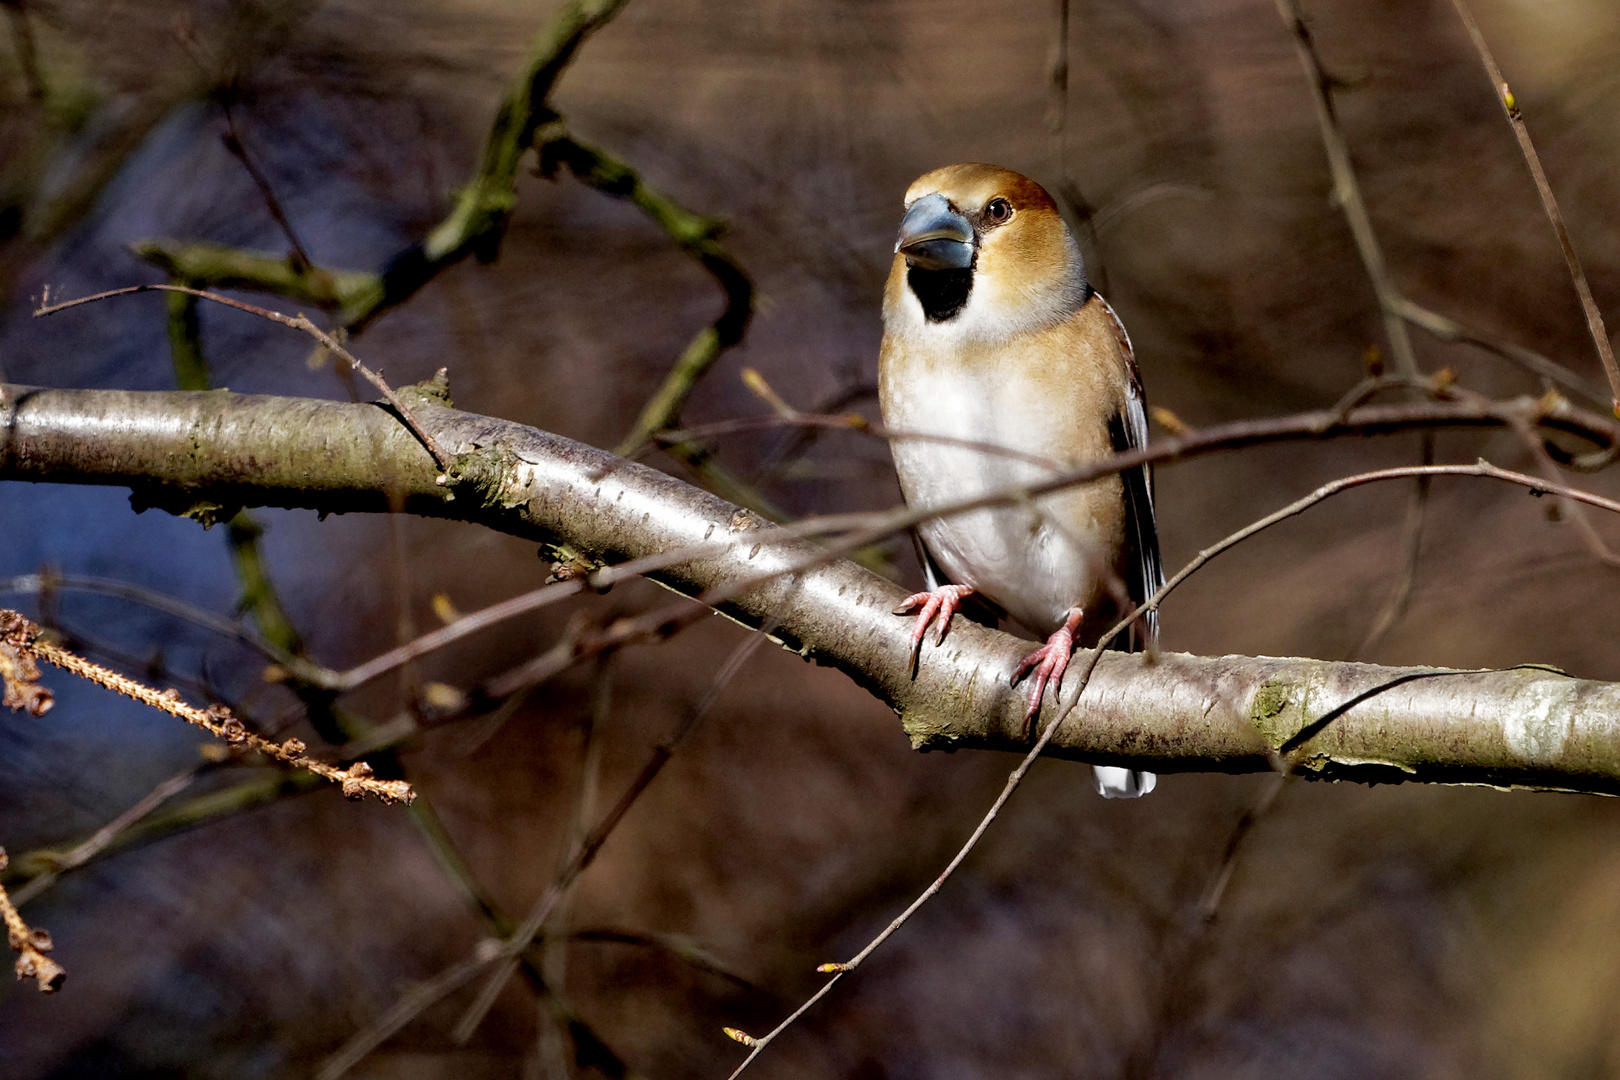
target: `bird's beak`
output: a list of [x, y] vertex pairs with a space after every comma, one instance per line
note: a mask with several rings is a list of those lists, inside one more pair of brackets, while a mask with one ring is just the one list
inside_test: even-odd
[[975, 236], [971, 225], [965, 217], [953, 210], [943, 195], [935, 193], [918, 199], [907, 212], [902, 221], [895, 251], [904, 255], [909, 266], [926, 270], [963, 269], [972, 267], [975, 253]]

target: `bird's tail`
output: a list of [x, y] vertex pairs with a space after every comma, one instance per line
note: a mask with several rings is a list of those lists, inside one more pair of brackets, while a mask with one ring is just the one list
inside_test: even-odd
[[[1094, 766], [1094, 784], [1098, 794], [1105, 798], [1138, 798], [1152, 791], [1156, 784], [1157, 777], [1154, 773], [1114, 766], [1099, 766]], [[1134, 623], [1125, 634], [1125, 651], [1136, 652], [1142, 650], [1143, 644], [1138, 634], [1138, 628]], [[1156, 611], [1149, 613], [1155, 617], [1147, 623], [1147, 633], [1153, 645], [1157, 645], [1157, 628]], [[1162, 570], [1157, 574], [1159, 585], [1163, 583]]]
[[1097, 792], [1105, 798], [1138, 798], [1153, 790], [1157, 777], [1154, 773], [1113, 766], [1094, 766], [1094, 782]]

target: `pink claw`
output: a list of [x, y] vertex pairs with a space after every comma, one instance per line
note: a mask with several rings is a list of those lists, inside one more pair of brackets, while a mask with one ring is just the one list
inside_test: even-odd
[[918, 617], [911, 639], [911, 658], [914, 671], [919, 663], [921, 643], [929, 626], [937, 620], [936, 645], [943, 641], [953, 617], [960, 609], [961, 600], [973, 594], [975, 590], [970, 587], [958, 585], [946, 585], [934, 590], [916, 593], [908, 597], [894, 609], [894, 614], [904, 614], [921, 605], [922, 609]]
[[1049, 637], [1046, 643], [1021, 660], [1010, 680], [1013, 685], [1033, 670], [1025, 722], [1033, 719], [1039, 712], [1046, 687], [1050, 682], [1055, 697], [1060, 689], [1062, 677], [1068, 665], [1074, 646], [1074, 636], [1082, 617], [1081, 608], [1073, 608], [1069, 612], [1063, 625]]

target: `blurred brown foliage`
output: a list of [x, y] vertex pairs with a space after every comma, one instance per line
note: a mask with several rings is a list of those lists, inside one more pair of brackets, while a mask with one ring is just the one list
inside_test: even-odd
[[[760, 288], [758, 316], [691, 399], [690, 423], [762, 411], [737, 374], [751, 365], [798, 408], [839, 400], [871, 411], [880, 293], [905, 184], [952, 160], [991, 160], [1073, 189], [1095, 213], [1083, 240], [1093, 277], [1131, 328], [1151, 399], [1194, 425], [1325, 404], [1357, 380], [1383, 330], [1331, 186], [1309, 98], [1289, 36], [1266, 0], [1074, 0], [1062, 165], [1048, 120], [1057, 13], [1051, 3], [632, 0], [565, 73], [554, 100], [577, 134], [620, 155], [692, 210], [729, 217], [726, 242]], [[1235, 824], [1270, 779], [1174, 776], [1134, 804], [1096, 800], [1085, 768], [1044, 761], [961, 875], [899, 936], [755, 1066], [776, 1077], [1608, 1076], [1620, 1074], [1620, 860], [1611, 841], [1620, 811], [1594, 797], [1292, 785], [1246, 840], [1216, 920], [1204, 927], [1196, 911]], [[317, 264], [372, 270], [440, 218], [547, 9], [502, 1], [8, 0], [0, 104], [0, 367], [17, 383], [170, 387], [161, 303], [136, 299], [32, 324], [31, 300], [154, 279], [123, 245], [160, 235], [276, 250], [283, 243], [252, 180], [222, 146], [218, 97], [228, 85], [240, 129]], [[740, 1056], [721, 1025], [765, 1031], [935, 875], [1013, 765], [998, 755], [914, 756], [885, 709], [841, 677], [762, 650], [607, 844], [548, 939], [547, 974], [571, 1007], [638, 1075], [723, 1076]], [[59, 996], [0, 989], [0, 1076], [301, 1076], [410, 987], [467, 953], [487, 931], [399, 811], [319, 792], [138, 847], [68, 877], [29, 908], [74, 976]], [[1601, 378], [1557, 246], [1490, 88], [1448, 2], [1313, 0], [1306, 9], [1395, 282], [1411, 298]], [[706, 275], [632, 208], [566, 179], [526, 178], [498, 261], [459, 264], [353, 342], [396, 386], [448, 366], [456, 403], [611, 447], [720, 298]], [[495, 904], [517, 916], [546, 888], [573, 833], [594, 699], [598, 813], [703, 692], [742, 631], [718, 619], [660, 646], [635, 648], [552, 681], [511, 718], [428, 731], [404, 759]], [[1474, 667], [1536, 660], [1612, 680], [1620, 580], [1520, 491], [1437, 481], [1409, 610], [1366, 660]], [[1349, 656], [1400, 572], [1404, 488], [1350, 493], [1220, 559], [1166, 605], [1165, 646], [1194, 652]], [[341, 667], [432, 624], [438, 593], [465, 612], [543, 581], [531, 546], [448, 523], [265, 516], [271, 572], [314, 656]], [[1620, 8], [1600, 0], [1482, 0], [1476, 11], [1517, 93], [1610, 324], [1620, 324]], [[0, 718], [0, 838], [12, 852], [74, 841], [198, 758], [192, 740], [64, 685], [50, 718]], [[122, 493], [0, 487], [0, 574], [59, 568], [147, 582], [223, 612], [236, 589], [219, 534], [130, 511]], [[1161, 526], [1167, 566], [1334, 475], [1416, 459], [1414, 438], [1244, 451], [1160, 471]], [[596, 1075], [529, 988], [514, 979], [466, 1047], [449, 1038], [468, 994], [434, 1007], [355, 1071], [380, 1078]], [[123, 603], [61, 593], [40, 614], [85, 645], [276, 715], [289, 705], [244, 651]], [[780, 435], [728, 440], [720, 457], [795, 513], [887, 506], [898, 498], [883, 448], [843, 434], [768, 472]], [[570, 616], [603, 619], [660, 601], [645, 582], [458, 645], [351, 703], [377, 722], [401, 713], [428, 679], [466, 687], [550, 645]], [[332, 371], [305, 368], [306, 343], [230, 312], [202, 313], [214, 382], [242, 391], [342, 395]], [[1420, 361], [1486, 393], [1542, 392], [1538, 383], [1484, 353], [1415, 335]], [[1446, 433], [1437, 458], [1530, 467], [1513, 436]], [[602, 929], [691, 943], [737, 979]]]

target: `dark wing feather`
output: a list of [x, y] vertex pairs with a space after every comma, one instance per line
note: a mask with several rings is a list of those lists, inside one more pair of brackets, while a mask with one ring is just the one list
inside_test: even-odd
[[[1121, 474], [1126, 506], [1126, 564], [1125, 583], [1133, 603], [1142, 604], [1163, 585], [1165, 580], [1160, 557], [1154, 508], [1151, 466], [1144, 465], [1125, 470]], [[1109, 425], [1113, 448], [1117, 453], [1146, 447], [1149, 436], [1145, 395], [1131, 345], [1123, 325], [1110, 307], [1098, 296], [1111, 320], [1120, 342], [1127, 371], [1127, 393], [1123, 409], [1111, 419]], [[1133, 626], [1130, 633], [1130, 651], [1137, 651], [1145, 645], [1156, 646], [1158, 634], [1158, 614], [1156, 609], [1147, 612], [1142, 621], [1146, 625], [1148, 640], [1144, 642], [1138, 639], [1138, 627]]]

